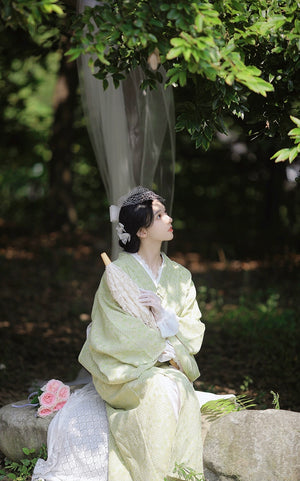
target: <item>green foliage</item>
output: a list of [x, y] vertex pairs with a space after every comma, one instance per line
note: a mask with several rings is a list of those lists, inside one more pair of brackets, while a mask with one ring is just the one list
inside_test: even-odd
[[[174, 473], [178, 475], [179, 479], [189, 481], [205, 481], [204, 475], [201, 473], [197, 473], [196, 471], [189, 467], [183, 464], [180, 464], [176, 463], [173, 472]], [[168, 479], [164, 477], [164, 481], [168, 481]]]
[[[298, 2], [277, 0], [250, 1], [232, 0], [225, 2], [218, 0], [167, 2], [148, 0], [105, 1], [93, 8], [87, 6], [81, 15], [74, 15], [70, 25], [70, 16], [65, 16], [60, 2], [56, 0], [24, 1], [2, 0], [3, 6], [1, 12], [3, 23], [11, 28], [22, 27], [33, 36], [44, 27], [55, 26], [63, 33], [72, 36], [72, 45], [68, 52], [71, 61], [83, 53], [90, 55], [90, 65], [96, 77], [103, 81], [103, 86], [107, 89], [109, 77], [117, 88], [128, 71], [141, 64], [146, 76], [140, 88], [155, 88], [157, 83], [163, 81], [163, 75], [149, 59], [154, 55], [156, 64], [162, 63], [167, 71], [167, 83], [179, 87], [184, 91], [185, 101], [177, 105], [177, 131], [188, 132], [197, 147], [208, 150], [216, 132], [227, 133], [227, 116], [243, 119], [251, 126], [250, 133], [253, 138], [262, 135], [285, 138], [290, 114], [295, 115], [299, 110], [299, 77], [300, 11]], [[289, 154], [290, 161], [296, 156], [295, 147]]]
[[241, 385], [240, 386], [241, 391], [248, 391], [251, 385], [252, 383], [253, 385], [253, 380], [250, 376], [246, 375]]
[[0, 3], [1, 6], [0, 13], [2, 21], [8, 26], [14, 29], [20, 27], [27, 30], [34, 35], [38, 26], [43, 22], [48, 19], [49, 16], [53, 14], [60, 16], [64, 16], [64, 12], [58, 0], [1, 0]]
[[[297, 331], [296, 313], [290, 308], [280, 306], [280, 295], [272, 289], [268, 289], [267, 293], [256, 291], [254, 299], [250, 294], [249, 298], [244, 295], [240, 296], [238, 304], [227, 307], [223, 303], [223, 301], [215, 290], [209, 290], [208, 296], [215, 296], [215, 300], [211, 297], [212, 302], [210, 310], [207, 313], [207, 320], [213, 322], [220, 322], [227, 329], [230, 336], [241, 336], [251, 341], [251, 348], [259, 351], [264, 345], [264, 339], [270, 336], [269, 341], [273, 340], [275, 344], [280, 337], [288, 336], [292, 346], [296, 342], [295, 335]], [[201, 296], [200, 305], [203, 301], [203, 288], [200, 290]], [[278, 353], [284, 347], [279, 345], [276, 350]], [[265, 356], [272, 355], [269, 351]], [[252, 382], [250, 377], [247, 384]], [[283, 350], [282, 356], [286, 355]], [[272, 358], [276, 357], [274, 352]], [[272, 348], [276, 346], [272, 345]]]
[[[104, 88], [108, 86], [108, 80], [111, 76], [116, 87], [129, 70], [141, 64], [146, 76], [141, 88], [155, 88], [156, 82], [161, 82], [163, 78], [159, 70], [152, 69], [147, 61], [154, 52], [167, 71], [167, 83], [187, 89], [189, 93], [177, 117], [177, 131], [186, 130], [195, 142], [196, 146], [207, 150], [216, 131], [226, 133], [225, 116], [229, 114], [243, 119], [252, 101], [251, 92], [262, 95], [267, 100], [259, 101], [261, 113], [264, 117], [265, 129], [268, 135], [278, 132], [275, 122], [275, 111], [282, 114], [282, 100], [287, 108], [286, 98], [298, 89], [297, 73], [299, 69], [300, 16], [297, 2], [273, 0], [255, 1], [196, 1], [191, 3], [187, 0], [179, 2], [141, 1], [126, 0], [122, 1], [105, 1], [93, 8], [87, 7], [83, 14], [74, 18], [72, 46], [68, 53], [71, 59], [75, 59], [83, 53], [90, 54], [90, 65], [96, 77], [103, 80]], [[282, 84], [287, 87], [285, 96], [282, 90]], [[272, 95], [268, 101], [267, 94], [271, 91]], [[283, 93], [285, 100], [279, 98]]]
[[[50, 142], [53, 134], [54, 110], [54, 95], [62, 54], [58, 44], [59, 33], [57, 28], [39, 27], [32, 38], [22, 29], [3, 28], [0, 24], [0, 85], [1, 89], [0, 108], [1, 112], [0, 125], [0, 197], [0, 218], [9, 219], [9, 223], [30, 231], [45, 228], [45, 219], [54, 217], [48, 215], [49, 186], [51, 173], [52, 153]], [[102, 202], [105, 195], [100, 176], [89, 142], [78, 92], [74, 107], [74, 142], [71, 147], [74, 160], [72, 165], [73, 183], [73, 193], [78, 213], [80, 227], [84, 225], [93, 228], [98, 225]]]
[[300, 152], [300, 119], [299, 119], [295, 117], [291, 116], [291, 120], [295, 123], [297, 127], [289, 131], [288, 134], [294, 142], [295, 146], [289, 148], [285, 148], [280, 150], [274, 154], [271, 158], [276, 160], [274, 161], [277, 162], [281, 162], [287, 160], [291, 163], [299, 156]]
[[221, 399], [214, 401], [209, 401], [203, 405], [201, 409], [201, 413], [207, 416], [207, 421], [212, 422], [221, 417], [232, 412], [236, 412], [251, 408], [256, 406], [256, 403], [250, 398], [247, 395], [241, 394], [234, 397], [236, 398]]
[[5, 461], [4, 468], [0, 470], [0, 480], [6, 480], [8, 479], [18, 481], [26, 481], [30, 480], [36, 463], [39, 458], [47, 459], [47, 450], [45, 445], [42, 445], [41, 449], [36, 453], [35, 449], [23, 448], [23, 451], [26, 457], [17, 462], [18, 461], [11, 461], [7, 459]]
[[274, 392], [274, 391], [271, 390], [270, 393], [273, 395], [273, 399], [272, 404], [274, 405], [274, 409], [278, 409], [278, 410], [280, 409], [279, 398], [279, 394]]
[[[284, 188], [284, 166], [281, 162], [275, 167], [267, 158], [282, 146], [280, 137], [285, 136], [290, 127], [290, 113], [296, 113], [300, 76], [296, 76], [299, 63], [297, 59], [295, 37], [297, 30], [292, 28], [297, 12], [287, 13], [292, 4], [284, 2], [281, 14], [290, 20], [281, 26], [282, 36], [278, 36], [279, 23], [266, 32], [262, 31], [266, 16], [259, 16], [260, 3], [254, 2], [247, 8], [240, 2], [206, 2], [197, 6], [215, 13], [205, 16], [202, 27], [206, 50], [212, 48], [207, 38], [213, 34], [214, 43], [222, 28], [228, 28], [227, 40], [233, 35], [237, 40], [241, 57], [247, 67], [251, 65], [261, 70], [260, 78], [268, 81], [276, 88], [265, 97], [252, 93], [240, 82], [226, 83], [226, 79], [219, 76], [213, 81], [201, 74], [188, 71], [186, 67], [196, 60], [193, 55], [187, 62], [183, 54], [173, 59], [165, 59], [164, 64], [170, 71], [178, 64], [182, 72], [174, 89], [177, 114], [177, 171], [175, 205], [176, 230], [185, 229], [185, 239], [191, 236], [202, 238], [197, 247], [210, 258], [215, 256], [215, 242], [222, 242], [227, 256], [254, 255], [260, 250], [295, 244], [300, 229], [298, 191]], [[52, 151], [49, 142], [52, 134], [53, 112], [52, 98], [62, 53], [59, 41], [61, 32], [69, 34], [70, 28], [66, 18], [45, 14], [40, 25], [36, 25], [33, 36], [28, 36], [25, 23], [22, 30], [14, 16], [0, 27], [0, 84], [1, 88], [0, 171], [0, 217], [27, 229], [40, 228], [45, 217], [48, 197]], [[73, 193], [80, 227], [93, 228], [107, 218], [105, 194], [88, 140], [79, 95], [74, 103], [74, 143], [71, 147], [72, 159]], [[132, 55], [147, 71], [147, 78], [153, 88], [160, 78], [159, 71], [151, 70], [147, 62], [148, 53], [157, 47], [162, 61], [163, 57], [160, 47], [154, 46], [159, 42], [165, 46], [165, 56], [172, 47], [171, 38], [183, 40], [178, 21], [167, 18], [167, 25], [156, 23], [157, 42], [140, 50], [132, 47]], [[192, 36], [188, 19], [195, 14], [194, 8], [184, 2], [176, 4], [176, 12], [187, 19], [186, 26], [189, 41], [202, 38], [202, 33]], [[168, 14], [171, 3], [166, 2], [165, 13], [155, 2], [148, 7], [158, 10], [152, 15], [151, 20]], [[136, 10], [145, 29], [152, 30], [142, 15], [151, 15], [141, 9]], [[271, 53], [271, 42], [282, 42], [285, 48], [281, 51]], [[236, 159], [235, 142], [245, 144], [245, 152]], [[261, 22], [256, 32], [248, 27], [244, 15], [252, 19], [250, 23]], [[112, 53], [119, 59], [123, 36], [116, 43]], [[277, 2], [273, 2], [267, 14], [269, 26]], [[196, 152], [190, 141], [191, 135], [197, 148], [211, 149], [206, 153]], [[215, 131], [226, 133], [229, 127], [230, 134], [224, 142], [224, 135], [215, 139]], [[121, 64], [114, 71], [112, 60], [110, 77], [121, 70]], [[129, 67], [131, 60], [121, 54], [120, 59]], [[251, 129], [252, 142], [246, 135], [246, 126]], [[18, 2], [8, 2], [13, 9], [18, 7]], [[272, 213], [267, 212], [267, 204], [272, 205]], [[138, 32], [143, 28], [138, 21]], [[225, 49], [221, 55], [230, 55]], [[97, 66], [94, 73], [101, 72]], [[127, 22], [126, 14], [122, 21]]]
[[[13, 210], [13, 216], [22, 216], [22, 212], [17, 205], [29, 202], [37, 202], [46, 194], [48, 186], [48, 164], [51, 158], [51, 152], [48, 141], [51, 135], [51, 127], [53, 119], [52, 100], [60, 57], [60, 53], [48, 51], [44, 47], [40, 47], [20, 29], [14, 31], [10, 29], [3, 30], [0, 26], [0, 65], [1, 69], [0, 78], [1, 93], [0, 106], [1, 111], [0, 148], [1, 157], [0, 176], [0, 190], [1, 194], [0, 217]], [[36, 36], [36, 41], [44, 45], [49, 33], [45, 35]], [[7, 55], [8, 47], [11, 54]]]
[[[282, 300], [278, 289], [268, 288], [260, 291], [256, 290], [252, 293], [240, 295], [237, 302], [227, 304], [223, 298], [219, 296], [217, 292], [208, 290], [205, 295], [204, 289], [199, 290], [199, 301], [207, 331], [207, 342], [210, 342], [209, 338], [210, 326], [214, 325], [218, 330], [218, 337], [224, 349], [228, 350], [228, 357], [234, 359], [233, 365], [240, 366], [240, 372], [244, 372], [244, 379], [240, 387], [244, 394], [254, 396], [257, 390], [265, 389], [269, 392], [269, 387], [276, 386], [276, 390], [281, 390], [281, 396], [291, 387], [297, 385], [299, 356], [298, 352], [299, 326], [298, 322], [299, 312], [296, 305], [298, 292], [293, 293], [295, 300], [293, 304], [288, 293], [283, 293]], [[276, 410], [279, 406], [279, 395], [273, 396], [273, 404]], [[219, 368], [223, 365], [225, 359], [221, 359]], [[285, 302], [294, 306], [284, 305]], [[214, 369], [219, 369], [217, 364]]]
[[43, 392], [42, 389], [38, 388], [37, 392], [32, 398], [31, 396], [30, 403], [34, 405], [39, 404], [39, 395], [40, 397]]

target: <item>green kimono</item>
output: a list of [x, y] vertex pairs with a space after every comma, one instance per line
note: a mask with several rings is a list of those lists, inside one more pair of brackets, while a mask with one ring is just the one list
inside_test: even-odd
[[[191, 383], [200, 375], [194, 356], [201, 347], [204, 331], [204, 325], [200, 320], [201, 315], [195, 297], [195, 290], [189, 271], [164, 255], [164, 265], [158, 285], [156, 286], [141, 264], [130, 254], [122, 253], [115, 263], [133, 279], [140, 288], [151, 290], [161, 297], [163, 307], [171, 309], [176, 313], [179, 323], [179, 330], [177, 334], [168, 338], [174, 348], [183, 372], [175, 369], [168, 363], [159, 363], [158, 359], [165, 347], [166, 339], [162, 337], [159, 330], [149, 328], [141, 320], [125, 313], [112, 297], [104, 274], [95, 297], [92, 313], [92, 325], [86, 341], [79, 356], [80, 363], [92, 374], [94, 384], [100, 395], [106, 402], [110, 430], [109, 453], [109, 481], [163, 481], [167, 475], [171, 480], [175, 462], [184, 464], [202, 473], [202, 452], [200, 406]], [[175, 381], [180, 393], [180, 410], [177, 418], [161, 379], [163, 375]]]

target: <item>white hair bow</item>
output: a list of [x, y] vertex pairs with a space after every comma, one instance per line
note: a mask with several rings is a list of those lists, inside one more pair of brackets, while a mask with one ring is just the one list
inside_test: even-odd
[[111, 205], [109, 208], [110, 216], [110, 221], [113, 222], [117, 222], [119, 218], [120, 207], [115, 205]]
[[117, 234], [120, 240], [125, 244], [131, 240], [131, 235], [125, 231], [124, 225], [122, 223], [118, 223], [118, 224], [116, 227]]

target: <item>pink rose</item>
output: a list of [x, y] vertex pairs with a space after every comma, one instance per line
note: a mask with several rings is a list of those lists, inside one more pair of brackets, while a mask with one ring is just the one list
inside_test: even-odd
[[37, 414], [38, 416], [43, 418], [51, 414], [52, 414], [53, 410], [54, 409], [46, 407], [40, 406], [37, 412]]
[[63, 401], [67, 401], [70, 395], [70, 387], [65, 385], [64, 385], [58, 390], [57, 395], [58, 400]]
[[56, 404], [53, 409], [53, 411], [57, 411], [59, 410], [65, 405], [67, 401], [65, 400], [66, 401], [61, 401]]
[[55, 393], [46, 391], [38, 397], [41, 408], [43, 405], [43, 407], [52, 408], [56, 402], [56, 395]]
[[53, 393], [57, 393], [57, 392], [63, 384], [61, 381], [55, 379], [51, 379], [53, 380], [48, 381], [46, 385], [41, 389], [44, 391], [48, 391]]

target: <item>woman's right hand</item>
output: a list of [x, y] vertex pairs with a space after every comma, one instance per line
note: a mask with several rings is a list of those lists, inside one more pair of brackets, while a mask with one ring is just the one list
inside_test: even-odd
[[177, 334], [179, 327], [178, 319], [175, 313], [169, 310], [163, 309], [160, 298], [153, 292], [151, 291], [140, 289], [141, 293], [139, 300], [142, 304], [150, 308], [153, 313], [156, 323], [161, 333], [162, 337], [166, 338]]
[[149, 290], [140, 289], [141, 295], [140, 293], [139, 302], [143, 305], [150, 308], [153, 314], [156, 321], [158, 321], [162, 315], [164, 311], [163, 307], [162, 307], [160, 298], [153, 292]]

